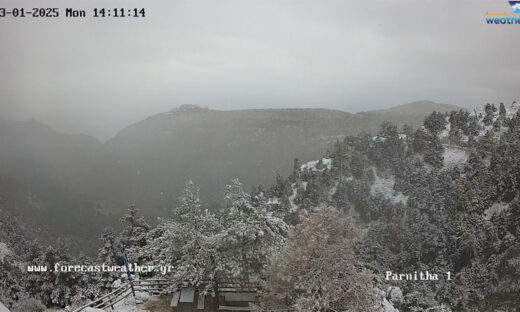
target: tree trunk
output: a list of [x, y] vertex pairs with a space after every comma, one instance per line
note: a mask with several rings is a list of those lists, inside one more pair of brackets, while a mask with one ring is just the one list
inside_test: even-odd
[[215, 301], [216, 303], [214, 309], [215, 312], [217, 312], [219, 307], [219, 299], [220, 299], [218, 283], [216, 283], [218, 282], [214, 283], [213, 289], [215, 297]]

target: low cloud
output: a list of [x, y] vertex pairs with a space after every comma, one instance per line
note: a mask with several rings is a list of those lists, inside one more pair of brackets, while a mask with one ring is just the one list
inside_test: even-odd
[[[465, 106], [475, 106], [488, 102], [511, 101], [519, 97], [517, 83], [520, 79], [520, 67], [515, 59], [520, 43], [513, 39], [519, 30], [513, 25], [486, 25], [484, 12], [504, 12], [508, 2], [477, 2], [470, 5], [446, 0], [421, 3], [409, 0], [368, 2], [364, 1], [299, 1], [251, 0], [193, 1], [173, 1], [125, 2], [125, 7], [145, 7], [148, 15], [143, 19], [65, 19], [3, 18], [0, 33], [0, 66], [4, 72], [0, 79], [0, 117], [17, 119], [36, 118], [64, 131], [88, 133], [103, 138], [108, 138], [127, 125], [153, 114], [166, 111], [187, 102], [218, 109], [285, 107], [312, 107], [335, 108], [353, 112], [382, 108], [422, 99]], [[121, 6], [121, 2], [76, 2], [75, 6], [90, 11], [96, 7]], [[4, 6], [42, 6], [40, 1], [6, 1]], [[45, 5], [65, 8], [60, 0]]]

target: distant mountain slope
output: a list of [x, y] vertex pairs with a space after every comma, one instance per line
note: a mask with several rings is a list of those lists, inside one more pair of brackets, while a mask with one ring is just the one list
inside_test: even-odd
[[437, 111], [438, 112], [449, 112], [454, 110], [458, 110], [461, 108], [455, 105], [447, 104], [442, 104], [431, 101], [416, 101], [413, 102], [396, 106], [386, 109], [369, 111], [366, 113], [373, 114], [388, 114], [411, 115], [419, 115], [423, 116], [429, 112]]
[[54, 179], [66, 185], [70, 184], [71, 180], [77, 179], [79, 171], [86, 169], [94, 158], [94, 154], [101, 145], [97, 139], [86, 135], [61, 133], [42, 123], [34, 120], [20, 121], [0, 120], [0, 174], [5, 173], [15, 177], [22, 175], [30, 177], [33, 173], [30, 169], [36, 166]]
[[124, 129], [101, 147], [95, 168], [89, 172], [83, 189], [88, 190], [88, 194], [98, 200], [110, 199], [120, 203], [136, 202], [151, 216], [159, 216], [170, 212], [171, 204], [187, 180], [191, 179], [200, 186], [208, 201], [214, 202], [221, 197], [223, 186], [233, 178], [238, 177], [248, 188], [259, 183], [270, 184], [278, 174], [288, 174], [292, 168], [293, 159], [297, 157], [303, 160], [313, 159], [346, 135], [377, 131], [382, 121], [389, 120], [401, 125], [405, 123], [420, 125], [427, 114], [434, 110], [444, 111], [456, 107], [430, 102], [422, 102], [408, 114], [402, 114], [402, 108], [354, 114], [336, 110], [318, 109], [259, 109], [228, 111], [212, 110], [191, 105], [185, 105], [166, 113], [155, 115]]
[[23, 121], [0, 120], [0, 208], [15, 217], [30, 230], [23, 233], [29, 238], [37, 237], [48, 242], [52, 242], [59, 237], [70, 243], [73, 250], [87, 252], [95, 250], [97, 243], [95, 238], [89, 241], [90, 245], [77, 245], [78, 242], [87, 242], [92, 236], [96, 238], [103, 226], [108, 223], [106, 214], [100, 213], [100, 206], [88, 200], [77, 186], [85, 173], [91, 168], [98, 149], [101, 145], [95, 138], [84, 135], [72, 135], [57, 132], [45, 124], [33, 120]]
[[304, 161], [317, 158], [338, 140], [364, 131], [376, 132], [382, 121], [389, 120], [401, 125], [405, 123], [420, 125], [427, 114], [434, 110], [445, 111], [446, 105], [429, 102], [425, 104], [409, 104], [403, 109], [414, 114], [402, 114], [402, 108], [354, 114], [336, 110], [318, 109], [256, 109], [229, 111], [210, 110], [192, 105], [185, 105], [166, 113], [155, 115], [124, 129], [108, 142], [102, 144], [92, 137], [60, 133], [37, 121], [14, 121], [0, 120], [0, 181], [5, 186], [16, 185], [16, 207], [10, 207], [12, 213], [28, 220], [57, 236], [66, 236], [76, 231], [75, 237], [87, 237], [105, 223], [100, 221], [108, 215], [118, 215], [130, 203], [136, 203], [149, 218], [169, 215], [172, 205], [188, 179], [200, 185], [204, 199], [214, 206], [219, 206], [225, 184], [235, 177], [239, 178], [247, 188], [259, 184], [269, 185], [275, 180], [276, 172], [286, 176], [292, 169], [293, 159], [297, 157]]
[[356, 114], [356, 116], [363, 116], [368, 124], [367, 125], [372, 133], [378, 130], [381, 122], [385, 121], [389, 121], [401, 127], [405, 124], [407, 124], [416, 128], [422, 125], [425, 116], [434, 111], [445, 113], [443, 112], [457, 111], [461, 109], [460, 107], [448, 104], [441, 104], [430, 101], [417, 101], [411, 103], [400, 105], [386, 109], [363, 112]]
[[26, 229], [23, 234], [26, 238], [31, 239], [37, 238], [41, 241], [48, 243], [55, 243], [58, 238], [69, 244], [72, 251], [76, 252], [91, 253], [96, 251], [98, 246], [97, 238], [105, 226], [117, 225], [120, 216], [105, 213], [99, 205], [70, 190], [55, 184], [45, 177], [34, 177], [34, 179], [27, 180], [23, 177], [17, 180], [0, 176], [0, 209], [18, 219], [19, 224]]

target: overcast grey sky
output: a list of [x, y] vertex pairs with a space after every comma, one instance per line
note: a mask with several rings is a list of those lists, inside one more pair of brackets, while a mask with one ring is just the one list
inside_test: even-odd
[[485, 12], [513, 14], [506, 0], [413, 0], [391, 1], [343, 0], [339, 1], [319, 0], [300, 1], [286, 0], [228, 0], [102, 1], [0, 1], [0, 7], [73, 7], [90, 11], [96, 7], [145, 7], [148, 17], [139, 19], [98, 18], [70, 19], [0, 18], [0, 117], [12, 119], [35, 118], [63, 131], [87, 133], [105, 139], [129, 124], [188, 102], [216, 109], [297, 107], [334, 108], [352, 112], [383, 108], [423, 99], [469, 107], [489, 102], [509, 102], [520, 97], [519, 25], [485, 25]]

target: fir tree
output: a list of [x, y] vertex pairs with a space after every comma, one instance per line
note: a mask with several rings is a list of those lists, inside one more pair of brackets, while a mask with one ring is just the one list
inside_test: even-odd
[[[99, 265], [105, 264], [107, 266], [123, 265], [122, 257], [121, 248], [119, 243], [116, 239], [114, 232], [106, 227], [100, 239], [102, 242], [102, 246], [98, 251], [98, 255], [97, 257]], [[119, 278], [119, 273], [114, 271], [115, 272], [101, 272], [99, 278], [99, 286], [102, 291], [107, 291], [112, 288], [112, 284], [115, 280]]]
[[223, 279], [224, 271], [221, 260], [220, 239], [220, 234], [221, 228], [217, 218], [210, 212], [202, 206], [199, 196], [199, 190], [190, 180], [178, 200], [178, 204], [174, 211], [174, 217], [175, 223], [171, 224], [169, 230], [173, 235], [173, 242], [174, 249], [167, 252], [177, 252], [177, 267], [178, 273], [184, 278], [189, 280], [193, 285], [206, 287], [206, 289], [216, 289], [219, 282]]
[[500, 103], [499, 111], [499, 115], [501, 118], [505, 118], [507, 113], [506, 110], [505, 106], [503, 102]]
[[[71, 304], [72, 300], [78, 293], [78, 286], [81, 281], [81, 276], [76, 272], [66, 272], [61, 270], [61, 266], [66, 267], [74, 262], [67, 249], [61, 242], [59, 247], [55, 248], [51, 246], [47, 247], [42, 254], [31, 262], [48, 268], [45, 272], [33, 273], [28, 274], [27, 289], [30, 294], [39, 297], [46, 306], [53, 306], [64, 307]], [[56, 264], [59, 270], [54, 270]]]
[[139, 210], [133, 204], [128, 207], [128, 212], [121, 218], [121, 222], [125, 223], [126, 227], [120, 235], [119, 240], [123, 248], [127, 250], [128, 260], [142, 265], [149, 259], [149, 255], [141, 251], [147, 244], [147, 233], [150, 229], [150, 227], [142, 216], [139, 215]]
[[435, 111], [427, 117], [424, 122], [424, 127], [432, 133], [436, 135], [437, 134], [442, 130], [445, 129], [447, 123], [445, 115], [439, 112], [439, 113]]
[[253, 205], [249, 194], [245, 193], [240, 182], [236, 178], [227, 188], [225, 196], [226, 210], [223, 223], [222, 248], [224, 251], [226, 270], [230, 278], [241, 280], [247, 282], [263, 278], [269, 255], [283, 243], [286, 226], [284, 222], [270, 213], [265, 199], [260, 200], [257, 205]]

